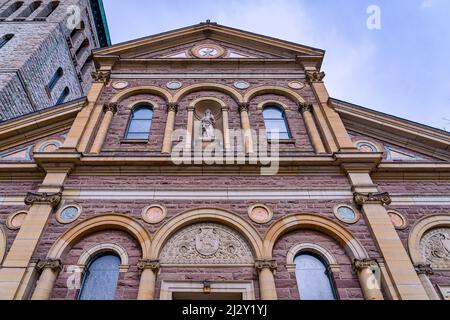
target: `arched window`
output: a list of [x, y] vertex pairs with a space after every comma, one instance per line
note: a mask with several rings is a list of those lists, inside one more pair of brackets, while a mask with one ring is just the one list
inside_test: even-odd
[[144, 140], [149, 138], [152, 121], [153, 115], [153, 110], [151, 106], [145, 106], [137, 106], [133, 108], [126, 135], [126, 139], [134, 140], [132, 139], [140, 140]]
[[84, 21], [81, 21], [79, 25], [80, 26], [75, 27], [72, 31], [70, 35], [70, 36], [72, 43], [74, 43], [82, 32], [85, 30], [85, 25]]
[[90, 44], [88, 39], [85, 39], [77, 50], [75, 54], [77, 58], [77, 60], [80, 60], [82, 56], [89, 48]]
[[0, 48], [1, 48], [7, 44], [14, 36], [14, 34], [6, 34], [6, 35], [0, 38]]
[[81, 75], [83, 78], [88, 71], [93, 65], [92, 63], [93, 61], [92, 55], [88, 57], [84, 63], [81, 69]]
[[104, 254], [97, 255], [90, 263], [86, 271], [83, 281], [82, 287], [77, 300], [114, 300], [119, 276], [119, 271], [120, 259], [117, 255], [110, 253], [102, 253]]
[[49, 3], [48, 3], [42, 11], [36, 16], [36, 20], [40, 20], [44, 19], [48, 17], [56, 10], [59, 5], [59, 1], [53, 1]]
[[5, 10], [0, 14], [0, 19], [4, 20], [3, 19], [8, 17], [14, 13], [18, 10], [23, 6], [24, 2], [20, 1], [17, 1], [12, 4]]
[[36, 1], [34, 2], [33, 2], [24, 9], [17, 17], [17, 19], [24, 19], [28, 17], [36, 10], [41, 6], [42, 2], [40, 1]]
[[284, 110], [280, 107], [273, 105], [265, 107], [263, 113], [267, 136], [268, 140], [275, 139], [290, 139], [291, 135], [289, 130]]
[[320, 257], [309, 253], [302, 253], [295, 258], [296, 276], [300, 299], [305, 300], [336, 300], [336, 297], [329, 273], [325, 264]]
[[51, 92], [53, 88], [54, 88], [58, 81], [63, 75], [63, 70], [62, 68], [58, 68], [58, 69], [53, 76], [50, 81], [48, 85], [48, 90]]
[[70, 93], [70, 89], [67, 87], [65, 87], [65, 88], [58, 99], [56, 103], [58, 105], [63, 103], [69, 95]]

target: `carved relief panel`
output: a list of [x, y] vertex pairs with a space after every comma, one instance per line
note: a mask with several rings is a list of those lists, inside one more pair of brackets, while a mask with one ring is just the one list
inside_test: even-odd
[[202, 223], [189, 226], [175, 233], [171, 239], [166, 243], [161, 252], [160, 259], [160, 264], [193, 265], [218, 265], [253, 264], [254, 260], [252, 252], [248, 243], [242, 236], [232, 229], [222, 225], [211, 223]]
[[426, 262], [430, 264], [433, 269], [450, 269], [450, 228], [438, 228], [430, 231], [425, 234], [421, 240], [420, 245], [420, 249], [423, 257]]

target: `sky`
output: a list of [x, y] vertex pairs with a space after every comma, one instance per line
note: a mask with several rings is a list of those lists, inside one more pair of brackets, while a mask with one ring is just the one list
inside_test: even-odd
[[450, 131], [450, 0], [209, 0], [126, 0], [103, 0], [113, 44], [167, 31], [203, 22], [208, 19], [223, 25], [274, 37], [326, 50], [325, 58], [322, 70], [326, 72], [325, 84], [332, 97], [420, 123]]

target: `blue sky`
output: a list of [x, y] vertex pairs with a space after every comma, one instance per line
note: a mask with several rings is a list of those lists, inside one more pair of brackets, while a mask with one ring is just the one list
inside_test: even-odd
[[[327, 74], [325, 81], [331, 96], [383, 112], [450, 131], [450, 0], [257, 0], [190, 0], [150, 0], [103, 0], [113, 43], [117, 43], [198, 23], [209, 19], [224, 25], [324, 49], [326, 53], [323, 69]], [[377, 5], [381, 11], [381, 29], [369, 30], [367, 24], [368, 17], [367, 8], [371, 5]]]

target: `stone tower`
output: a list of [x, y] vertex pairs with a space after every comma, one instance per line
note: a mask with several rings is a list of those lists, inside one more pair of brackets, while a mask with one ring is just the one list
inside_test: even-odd
[[42, 110], [84, 96], [91, 86], [91, 73], [94, 69], [91, 53], [92, 49], [109, 46], [110, 41], [108, 28], [104, 12], [102, 0], [66, 0], [58, 1], [44, 0], [40, 1], [28, 0], [0, 0], [0, 121], [4, 121]]

